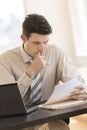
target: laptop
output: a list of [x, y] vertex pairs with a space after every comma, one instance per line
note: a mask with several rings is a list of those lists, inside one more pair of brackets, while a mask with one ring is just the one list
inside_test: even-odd
[[32, 106], [26, 106], [23, 100], [18, 87], [17, 83], [12, 83], [10, 84], [6, 84], [0, 85], [0, 117], [7, 116], [19, 115], [24, 114], [28, 114], [38, 109], [38, 105]]

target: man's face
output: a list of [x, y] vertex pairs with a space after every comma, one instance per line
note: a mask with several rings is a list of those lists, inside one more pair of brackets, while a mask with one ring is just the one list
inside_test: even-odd
[[[42, 56], [43, 54], [43, 53], [46, 47], [46, 45], [49, 40], [49, 35], [41, 35], [36, 33], [32, 33], [29, 38], [28, 40], [25, 36], [25, 39], [27, 40], [23, 41], [24, 43], [24, 49], [27, 53], [28, 54], [34, 57], [38, 54], [39, 51]], [[22, 40], [23, 40], [23, 39], [22, 38]]]

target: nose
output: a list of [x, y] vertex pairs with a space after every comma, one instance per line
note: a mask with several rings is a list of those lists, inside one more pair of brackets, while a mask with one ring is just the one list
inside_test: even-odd
[[41, 43], [38, 48], [38, 51], [42, 54], [45, 48], [45, 44], [43, 43]]

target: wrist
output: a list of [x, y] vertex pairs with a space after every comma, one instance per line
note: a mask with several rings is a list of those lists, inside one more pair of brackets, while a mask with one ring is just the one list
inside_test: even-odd
[[33, 79], [35, 75], [35, 73], [33, 69], [32, 68], [28, 68], [25, 73], [27, 74], [30, 79]]

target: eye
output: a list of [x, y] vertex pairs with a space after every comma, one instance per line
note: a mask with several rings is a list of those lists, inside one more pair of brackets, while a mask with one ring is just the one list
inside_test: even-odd
[[40, 42], [32, 42], [35, 44], [40, 44]]
[[45, 44], [45, 45], [49, 42], [47, 41], [43, 43]]
[[36, 44], [42, 44], [40, 42], [36, 42]]

